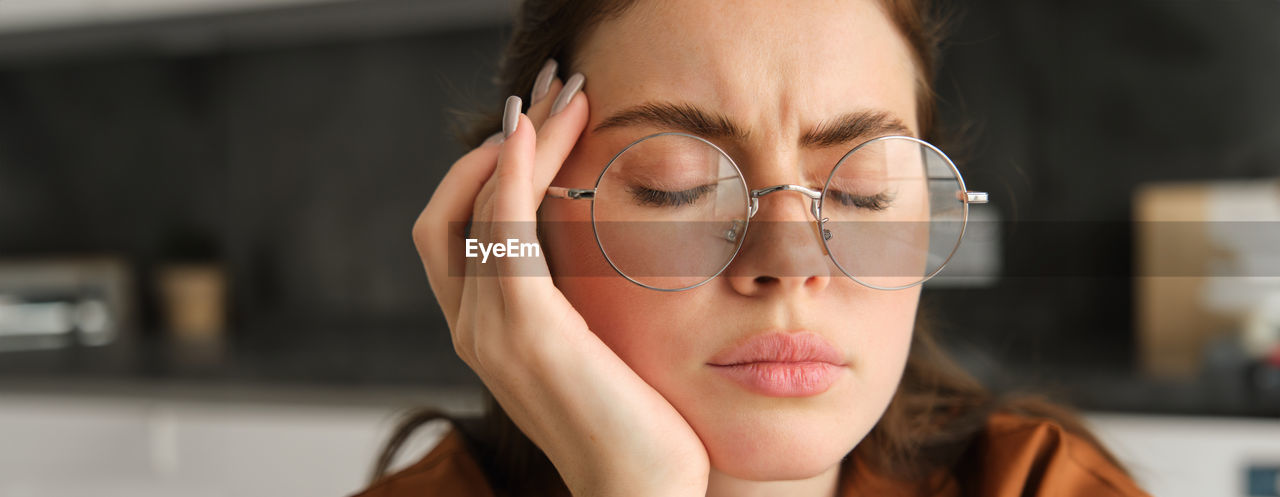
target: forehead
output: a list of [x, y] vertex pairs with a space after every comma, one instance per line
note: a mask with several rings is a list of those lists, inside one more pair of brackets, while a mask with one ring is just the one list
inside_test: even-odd
[[875, 0], [818, 1], [801, 3], [746, 0], [730, 2], [715, 0], [640, 1], [621, 15], [598, 25], [583, 42], [575, 64], [586, 76], [592, 108], [591, 125], [616, 111], [644, 102], [659, 101], [685, 102], [715, 110], [750, 128], [753, 136], [798, 135], [805, 128], [844, 112], [872, 109], [890, 111], [917, 132], [915, 109], [915, 68], [906, 43]]

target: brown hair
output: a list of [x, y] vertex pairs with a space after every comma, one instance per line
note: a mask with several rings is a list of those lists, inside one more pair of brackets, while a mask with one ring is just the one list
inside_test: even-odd
[[[925, 305], [921, 306], [915, 323], [909, 355], [898, 389], [880, 420], [844, 462], [847, 467], [856, 457], [878, 473], [900, 480], [925, 483], [939, 470], [953, 470], [993, 412], [1005, 412], [1051, 420], [1098, 448], [1116, 467], [1124, 467], [1101, 445], [1071, 410], [1034, 395], [995, 396], [951, 359], [933, 337]], [[480, 420], [462, 420], [434, 410], [419, 410], [407, 415], [384, 448], [373, 469], [372, 481], [384, 477], [394, 455], [413, 429], [435, 419], [449, 419], [467, 441], [468, 447], [480, 464], [497, 495], [569, 495], [551, 461], [514, 424], [491, 395], [486, 395], [486, 415]], [[548, 57], [572, 64], [577, 47], [595, 25], [625, 11], [635, 0], [525, 0], [516, 17], [514, 31], [502, 59], [496, 82], [505, 94], [529, 95], [538, 71]], [[910, 47], [917, 65], [917, 106], [922, 138], [935, 142], [940, 139], [936, 115], [938, 102], [932, 85], [947, 16], [945, 9], [928, 0], [880, 0], [883, 7]], [[499, 129], [500, 109], [489, 113], [469, 116], [469, 128], [463, 132], [463, 142], [472, 147]]]

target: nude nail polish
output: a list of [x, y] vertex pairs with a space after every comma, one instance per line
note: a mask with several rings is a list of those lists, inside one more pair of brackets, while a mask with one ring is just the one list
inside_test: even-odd
[[582, 88], [585, 82], [585, 77], [580, 73], [574, 73], [566, 82], [564, 86], [554, 102], [551, 111], [551, 115], [555, 115], [566, 107], [571, 102], [573, 98]]
[[549, 91], [552, 82], [555, 76], [558, 63], [553, 59], [548, 59], [536, 77], [532, 90], [530, 107], [535, 105], [545, 97]]
[[519, 122], [519, 117], [521, 113], [522, 101], [519, 96], [511, 95], [506, 101], [502, 122], [503, 128], [503, 135], [504, 139], [509, 137], [515, 132]]

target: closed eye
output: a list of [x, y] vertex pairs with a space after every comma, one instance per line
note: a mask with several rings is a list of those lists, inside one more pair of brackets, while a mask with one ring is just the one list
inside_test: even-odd
[[715, 189], [716, 184], [708, 184], [681, 191], [667, 191], [638, 186], [629, 186], [629, 191], [639, 204], [660, 207], [677, 207], [685, 205], [690, 205], [696, 202], [702, 197]]
[[886, 192], [882, 192], [872, 195], [863, 195], [853, 194], [836, 190], [828, 190], [827, 196], [841, 205], [874, 211], [883, 211], [892, 205], [893, 196]]

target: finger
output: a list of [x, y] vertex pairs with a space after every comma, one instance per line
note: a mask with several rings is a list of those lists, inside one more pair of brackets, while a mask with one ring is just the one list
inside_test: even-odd
[[531, 90], [531, 94], [527, 102], [530, 107], [537, 104], [541, 100], [545, 98], [549, 95], [554, 96], [554, 94], [548, 91], [551, 82], [558, 77], [558, 62], [553, 58], [548, 58], [539, 70], [535, 77]]
[[579, 73], [570, 77], [565, 86], [565, 91], [573, 91], [573, 94], [564, 96], [568, 103], [562, 110], [549, 118], [537, 131], [537, 140], [534, 172], [531, 180], [539, 203], [546, 190], [572, 151], [585, 128], [590, 113], [586, 95], [581, 90], [585, 84], [585, 78]]
[[496, 267], [501, 259], [491, 259], [487, 262], [471, 261], [476, 271], [469, 281], [469, 299], [470, 305], [464, 308], [469, 314], [472, 325], [464, 331], [470, 347], [469, 351], [475, 360], [475, 366], [485, 372], [491, 367], [503, 368], [501, 364], [493, 364], [492, 357], [502, 357], [504, 351], [494, 348], [505, 343], [510, 330], [505, 324], [506, 304], [496, 272]]
[[540, 70], [535, 79], [528, 102], [529, 108], [526, 113], [534, 123], [535, 130], [539, 128], [549, 113], [550, 104], [558, 93], [561, 83], [558, 77], [558, 62], [553, 58], [549, 58]]
[[526, 113], [532, 122], [535, 130], [540, 130], [550, 114], [550, 110], [557, 96], [563, 87], [563, 84], [559, 78], [554, 78], [550, 81], [547, 94], [533, 104]]
[[412, 231], [413, 241], [423, 262], [431, 288], [451, 326], [455, 321], [459, 303], [461, 287], [461, 275], [465, 274], [465, 262], [460, 258], [463, 241], [465, 225], [471, 219], [475, 198], [496, 167], [497, 157], [500, 150], [496, 143], [489, 142], [473, 150], [455, 162], [440, 183], [415, 222]]
[[[492, 334], [490, 322], [495, 315], [502, 315], [502, 297], [496, 281], [496, 260], [482, 255], [478, 257], [466, 257], [465, 262], [466, 270], [458, 317], [458, 326], [453, 335], [455, 349], [468, 365], [483, 377], [486, 372], [481, 351], [485, 336]], [[491, 176], [476, 201], [471, 232], [468, 237], [489, 248], [494, 240], [491, 232], [493, 224], [492, 207], [494, 199], [492, 193], [497, 178]]]
[[507, 301], [518, 301], [522, 295], [527, 298], [539, 291], [539, 286], [551, 285], [545, 260], [537, 244], [536, 229], [536, 212], [546, 188], [535, 191], [533, 176], [537, 136], [527, 116], [519, 115], [517, 128], [503, 144], [494, 175], [496, 182], [492, 199], [493, 218], [492, 235], [497, 243], [514, 242], [519, 250], [517, 254], [511, 254], [496, 261], [499, 283]]
[[533, 176], [537, 137], [532, 127], [532, 122], [527, 116], [519, 114], [516, 129], [502, 145], [493, 174], [493, 221], [498, 222], [529, 222], [535, 220], [535, 211], [537, 203], [534, 199], [533, 186]]

